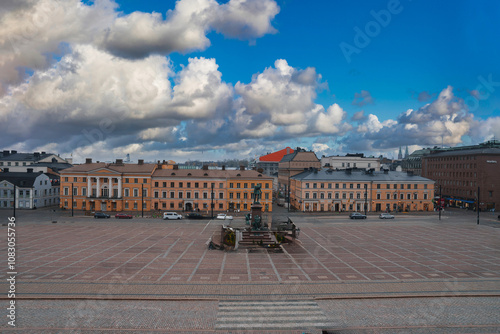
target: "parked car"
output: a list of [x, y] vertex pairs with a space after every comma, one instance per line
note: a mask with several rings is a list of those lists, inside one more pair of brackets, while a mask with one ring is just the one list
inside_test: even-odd
[[233, 216], [230, 216], [224, 213], [219, 213], [216, 218], [218, 219], [225, 220], [232, 220], [233, 218]]
[[188, 219], [204, 219], [205, 217], [198, 213], [190, 213], [185, 217]]
[[396, 218], [392, 215], [388, 213], [381, 213], [379, 216], [380, 219], [393, 219]]
[[349, 215], [350, 219], [366, 219], [367, 217], [366, 215], [356, 212], [354, 212]]
[[102, 218], [110, 218], [110, 215], [106, 214], [102, 212], [95, 212], [94, 217], [95, 219]]
[[115, 215], [115, 218], [118, 219], [132, 219], [133, 217], [132, 215], [121, 213], [119, 213]]
[[183, 218], [182, 215], [178, 214], [175, 212], [164, 212], [163, 217], [164, 220], [169, 219], [181, 219]]

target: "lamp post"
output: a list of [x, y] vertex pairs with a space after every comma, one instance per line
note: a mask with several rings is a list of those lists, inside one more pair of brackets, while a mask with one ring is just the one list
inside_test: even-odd
[[214, 202], [213, 204], [214, 198], [214, 183], [212, 183], [211, 186], [211, 217], [213, 220], [213, 216]]
[[75, 184], [71, 183], [71, 195], [72, 193], [71, 198], [71, 209], [72, 207], [71, 215], [73, 218], [74, 214], [74, 185]]
[[439, 199], [439, 208], [438, 206], [439, 210], [438, 210], [439, 212], [439, 220], [441, 220], [441, 213], [442, 209], [441, 204], [442, 206], [442, 199], [441, 184], [439, 187], [440, 192]]
[[15, 219], [16, 215], [16, 184], [14, 184], [14, 195], [13, 210], [13, 216]]
[[480, 210], [480, 187], [478, 187], [477, 198], [477, 224], [479, 224]]
[[364, 208], [364, 213], [366, 217], [367, 211], [367, 184], [364, 185], [365, 190], [364, 199], [365, 199]]
[[144, 188], [142, 183], [141, 186], [141, 216], [144, 217]]

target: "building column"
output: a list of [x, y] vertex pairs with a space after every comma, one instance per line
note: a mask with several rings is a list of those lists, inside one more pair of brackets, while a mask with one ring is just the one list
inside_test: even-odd
[[100, 196], [100, 177], [96, 177], [97, 185], [96, 198], [99, 198]]
[[30, 191], [30, 197], [29, 195], [30, 203], [30, 208], [33, 208], [34, 207], [33, 196], [34, 188], [31, 188]]
[[121, 175], [118, 179], [118, 198], [122, 198], [122, 178]]
[[112, 177], [109, 177], [108, 180], [108, 197], [111, 197], [113, 195], [112, 190]]
[[87, 177], [87, 197], [90, 197], [92, 194], [91, 189], [92, 191], [91, 186], [91, 177]]

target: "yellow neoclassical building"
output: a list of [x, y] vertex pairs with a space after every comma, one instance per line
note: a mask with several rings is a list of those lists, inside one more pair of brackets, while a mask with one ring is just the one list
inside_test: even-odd
[[179, 169], [178, 165], [167, 162], [152, 164], [145, 163], [141, 160], [136, 164], [125, 164], [122, 160], [118, 160], [114, 163], [93, 162], [88, 158], [86, 163], [61, 171], [61, 207], [87, 211], [108, 211], [112, 212], [129, 211], [137, 212], [154, 210], [169, 211], [202, 211], [208, 214], [213, 208], [213, 212], [238, 211], [250, 211], [250, 207], [253, 201], [254, 186], [260, 183], [262, 192], [261, 203], [265, 211], [272, 211], [272, 179], [254, 170], [248, 170], [241, 166], [239, 170], [209, 169], [205, 166], [201, 169]]

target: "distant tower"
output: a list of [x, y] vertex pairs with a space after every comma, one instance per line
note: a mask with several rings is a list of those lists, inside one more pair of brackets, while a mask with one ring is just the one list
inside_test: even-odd
[[406, 146], [405, 155], [404, 159], [405, 157], [405, 159], [408, 158], [409, 154], [408, 150], [408, 146]]
[[398, 160], [402, 160], [403, 159], [401, 147], [399, 147]]
[[130, 154], [126, 154], [126, 162], [129, 163], [130, 161]]

